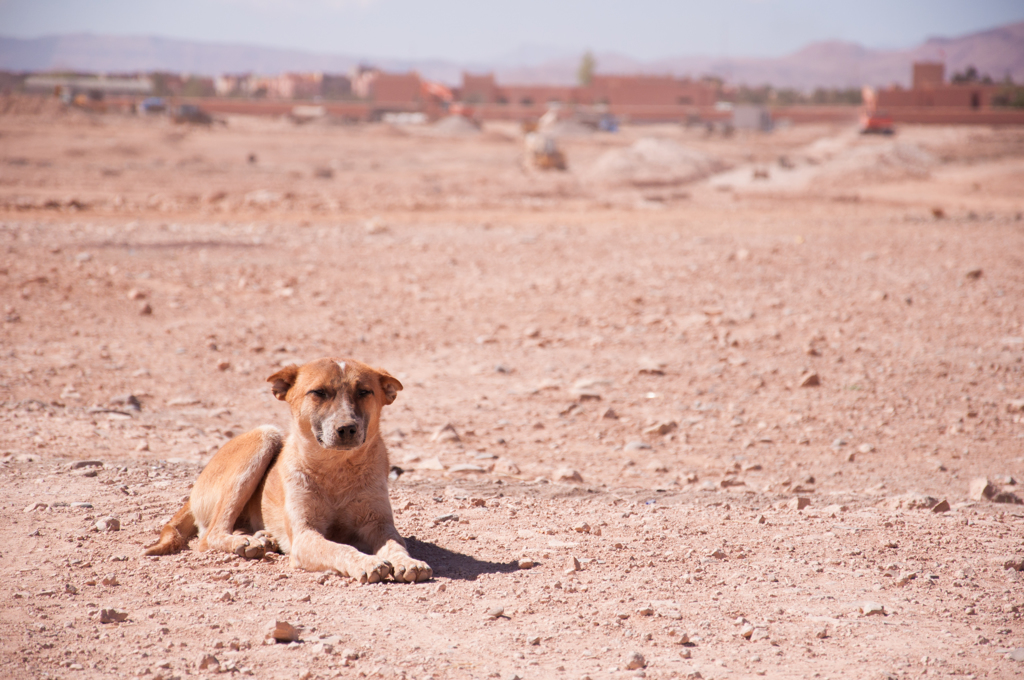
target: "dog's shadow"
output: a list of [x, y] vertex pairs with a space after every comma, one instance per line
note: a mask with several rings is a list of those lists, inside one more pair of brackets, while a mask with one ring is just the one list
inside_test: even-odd
[[518, 564], [516, 560], [505, 563], [480, 560], [472, 556], [452, 551], [432, 543], [421, 541], [412, 536], [406, 539], [409, 553], [412, 557], [426, 561], [432, 567], [435, 577], [441, 577], [457, 580], [465, 580], [472, 581], [482, 574], [497, 573], [510, 573], [518, 570]]

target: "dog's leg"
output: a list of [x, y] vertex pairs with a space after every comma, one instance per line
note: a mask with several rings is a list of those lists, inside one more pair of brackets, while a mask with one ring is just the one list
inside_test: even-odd
[[293, 533], [290, 552], [292, 566], [311, 571], [334, 571], [357, 580], [361, 583], [374, 583], [384, 580], [391, 572], [391, 563], [376, 555], [368, 555], [349, 545], [330, 541], [313, 528], [307, 526], [296, 530], [293, 524]]
[[249, 559], [259, 559], [275, 545], [272, 538], [233, 533], [235, 524], [264, 477], [268, 467], [282, 448], [282, 434], [276, 427], [264, 426], [236, 438], [223, 447], [211, 460], [197, 481], [192, 494], [193, 509], [201, 506], [207, 511], [202, 514], [211, 520], [201, 528], [200, 550], [217, 550], [234, 553]]
[[383, 517], [380, 521], [366, 525], [358, 531], [359, 537], [368, 544], [374, 554], [386, 560], [391, 564], [395, 581], [412, 583], [429, 580], [432, 576], [432, 569], [427, 563], [413, 558], [409, 555], [405, 541], [399, 534], [393, 522]]

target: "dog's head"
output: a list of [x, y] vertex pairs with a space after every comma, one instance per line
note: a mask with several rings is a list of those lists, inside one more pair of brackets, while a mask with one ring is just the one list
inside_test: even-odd
[[291, 364], [266, 379], [271, 383], [274, 396], [290, 405], [295, 423], [304, 438], [312, 438], [323, 449], [346, 450], [358, 448], [371, 439], [379, 432], [379, 416], [383, 407], [392, 403], [403, 386], [399, 381], [386, 372], [349, 359], [322, 358], [300, 366]]

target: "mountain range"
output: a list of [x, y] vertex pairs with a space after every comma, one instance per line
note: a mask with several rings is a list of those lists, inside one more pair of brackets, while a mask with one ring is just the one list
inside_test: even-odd
[[[40, 72], [62, 70], [109, 73], [164, 71], [209, 75], [232, 73], [328, 72], [343, 73], [360, 63], [368, 63], [388, 71], [416, 70], [426, 78], [457, 85], [463, 72], [494, 72], [500, 84], [574, 84], [581, 56], [543, 45], [529, 45], [489, 62], [464, 63], [440, 59], [363, 59], [358, 55], [330, 54], [239, 44], [208, 43], [155, 36], [120, 36], [85, 34], [67, 34], [28, 39], [0, 37], [0, 70]], [[761, 85], [809, 90], [816, 87], [841, 88], [869, 85], [910, 84], [911, 64], [916, 61], [945, 61], [948, 75], [971, 66], [998, 81], [1009, 75], [1016, 83], [1024, 82], [1024, 21], [958, 37], [929, 39], [913, 48], [898, 50], [870, 49], [851, 42], [831, 41], [813, 43], [793, 53], [771, 58], [719, 58], [704, 56], [681, 56], [645, 61], [612, 52], [595, 52], [598, 73], [669, 74], [681, 77], [718, 76], [730, 84]]]

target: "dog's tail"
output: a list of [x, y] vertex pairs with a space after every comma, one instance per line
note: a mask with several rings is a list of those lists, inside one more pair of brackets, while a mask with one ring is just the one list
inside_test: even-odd
[[186, 500], [184, 505], [162, 529], [158, 540], [145, 548], [144, 555], [151, 556], [169, 555], [180, 552], [187, 544], [191, 538], [198, 534], [196, 523], [190, 505], [190, 501]]

